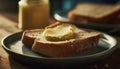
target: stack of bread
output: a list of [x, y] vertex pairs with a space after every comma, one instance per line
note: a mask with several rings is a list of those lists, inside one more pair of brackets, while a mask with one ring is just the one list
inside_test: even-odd
[[42, 54], [46, 56], [55, 57], [63, 57], [76, 55], [76, 54], [86, 50], [90, 50], [89, 49], [97, 47], [99, 41], [100, 33], [101, 32], [97, 32], [87, 31], [83, 29], [81, 29], [77, 27], [76, 26], [71, 24], [65, 23], [55, 22], [57, 23], [54, 23], [48, 26], [44, 29], [27, 30], [24, 31], [22, 37], [22, 39], [21, 39], [24, 45], [27, 46], [35, 52], [40, 53], [38, 54]]
[[68, 13], [68, 18], [72, 20], [86, 22], [90, 22], [88, 21], [92, 22], [106, 24], [106, 23], [111, 24], [109, 23], [114, 24], [120, 24], [120, 4], [113, 4], [115, 5], [107, 4], [102, 4], [88, 3], [79, 3], [77, 6]]

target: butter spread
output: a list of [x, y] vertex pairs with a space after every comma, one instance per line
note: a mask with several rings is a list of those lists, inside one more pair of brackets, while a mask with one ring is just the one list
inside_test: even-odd
[[53, 28], [46, 28], [43, 33], [44, 38], [50, 41], [61, 41], [68, 40], [72, 38], [73, 38], [74, 34], [74, 30], [72, 26], [68, 26], [60, 25], [58, 26], [57, 26]]

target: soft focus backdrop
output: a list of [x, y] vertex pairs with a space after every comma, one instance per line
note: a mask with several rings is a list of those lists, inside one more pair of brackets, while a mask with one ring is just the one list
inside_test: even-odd
[[[76, 4], [80, 2], [89, 2], [102, 3], [114, 4], [118, 2], [120, 0], [50, 0], [51, 10], [51, 14], [55, 13], [53, 12], [59, 9], [65, 10], [69, 10], [71, 8], [75, 6], [75, 4]], [[0, 13], [1, 11], [12, 12], [18, 12], [18, 1], [20, 0], [0, 0]]]

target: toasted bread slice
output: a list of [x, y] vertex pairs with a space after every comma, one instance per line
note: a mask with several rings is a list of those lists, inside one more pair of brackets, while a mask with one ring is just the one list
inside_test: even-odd
[[79, 4], [72, 10], [68, 13], [68, 18], [72, 20], [81, 21], [88, 21], [95, 22], [104, 23], [108, 21], [116, 16], [120, 13], [120, 5], [118, 4], [114, 5], [102, 4], [86, 3], [81, 3]]
[[55, 42], [43, 40], [42, 38], [36, 39], [32, 47], [32, 50], [41, 54], [42, 54], [53, 57], [61, 57], [72, 56], [76, 54], [86, 50], [89, 49], [97, 47], [98, 42], [100, 34], [101, 33], [95, 32], [81, 32], [83, 33], [78, 33], [74, 39], [72, 39], [65, 41], [59, 41]]
[[[31, 48], [33, 44], [35, 39], [38, 38], [39, 38], [40, 34], [43, 33], [44, 29], [35, 29], [33, 30], [25, 30], [22, 35], [22, 40], [21, 38], [22, 43], [30, 48]], [[61, 23], [57, 22], [52, 24], [48, 26], [46, 27], [48, 28], [52, 28], [61, 24], [63, 23]], [[85, 31], [81, 29], [78, 31], [78, 28], [75, 28], [75, 32], [85, 32]], [[63, 25], [67, 26], [65, 25], [71, 25], [66, 23]], [[76, 27], [74, 25], [71, 26]]]
[[65, 40], [54, 41], [48, 40], [43, 37], [43, 33], [45, 29], [44, 29], [28, 30], [24, 31], [22, 39], [23, 44], [24, 44], [29, 47], [31, 47], [31, 49], [35, 52], [48, 56], [53, 57], [62, 57], [71, 56], [81, 52], [81, 51], [85, 51], [84, 50], [92, 48], [97, 47], [98, 41], [99, 41], [100, 33], [98, 32], [89, 32], [82, 29], [78, 28], [75, 26], [70, 24], [64, 23], [55, 23], [51, 25], [46, 28], [54, 28], [54, 27], [62, 25], [67, 26], [72, 26], [74, 29], [74, 38], [72, 38]]

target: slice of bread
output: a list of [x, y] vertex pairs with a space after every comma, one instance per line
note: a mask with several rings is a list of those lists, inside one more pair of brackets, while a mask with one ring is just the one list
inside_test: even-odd
[[[33, 44], [35, 39], [38, 38], [39, 38], [40, 34], [43, 33], [44, 29], [35, 29], [33, 30], [26, 30], [23, 32], [21, 40], [23, 44], [29, 47], [30, 48], [31, 48]], [[62, 23], [57, 22], [52, 24], [48, 26], [46, 27], [48, 28], [52, 28], [61, 24]], [[78, 31], [78, 29], [79, 28], [75, 28], [75, 32], [80, 32], [79, 31], [81, 32], [85, 32], [85, 31], [81, 29]], [[67, 24], [63, 24], [66, 25], [71, 25], [69, 24], [65, 23]], [[76, 27], [74, 25], [71, 26]]]
[[78, 34], [75, 39], [71, 39], [66, 41], [59, 41], [57, 42], [45, 41], [41, 39], [36, 39], [34, 45], [33, 43], [32, 50], [34, 51], [48, 56], [55, 57], [61, 57], [72, 56], [88, 49], [97, 47], [98, 42], [99, 38], [99, 33], [95, 32], [87, 33], [88, 32], [84, 33], [78, 33]]
[[117, 16], [120, 12], [120, 5], [118, 4], [114, 5], [102, 4], [86, 3], [81, 3], [79, 4], [72, 10], [68, 13], [68, 18], [72, 20], [79, 21], [87, 21], [85, 20], [89, 21], [94, 22], [104, 23]]
[[71, 56], [81, 52], [82, 51], [92, 48], [97, 47], [98, 41], [99, 41], [100, 33], [98, 32], [89, 32], [82, 29], [76, 27], [76, 26], [69, 24], [65, 23], [61, 23], [61, 24], [60, 24], [57, 23], [53, 24], [47, 27], [51, 28], [61, 25], [67, 26], [71, 26], [75, 28], [74, 31], [75, 35], [73, 36], [75, 37], [67, 40], [62, 41], [64, 40], [60, 41], [50, 41], [44, 38], [43, 35], [44, 30], [43, 29], [35, 30], [28, 30], [23, 33], [23, 39], [22, 37], [23, 44], [27, 45], [25, 46], [29, 45], [33, 51], [47, 56], [54, 57], [62, 57]]
[[26, 30], [23, 32], [21, 40], [23, 44], [30, 48], [31, 48], [33, 44], [35, 39], [38, 38], [39, 34], [40, 34], [45, 30], [41, 29], [36, 29], [32, 30]]

